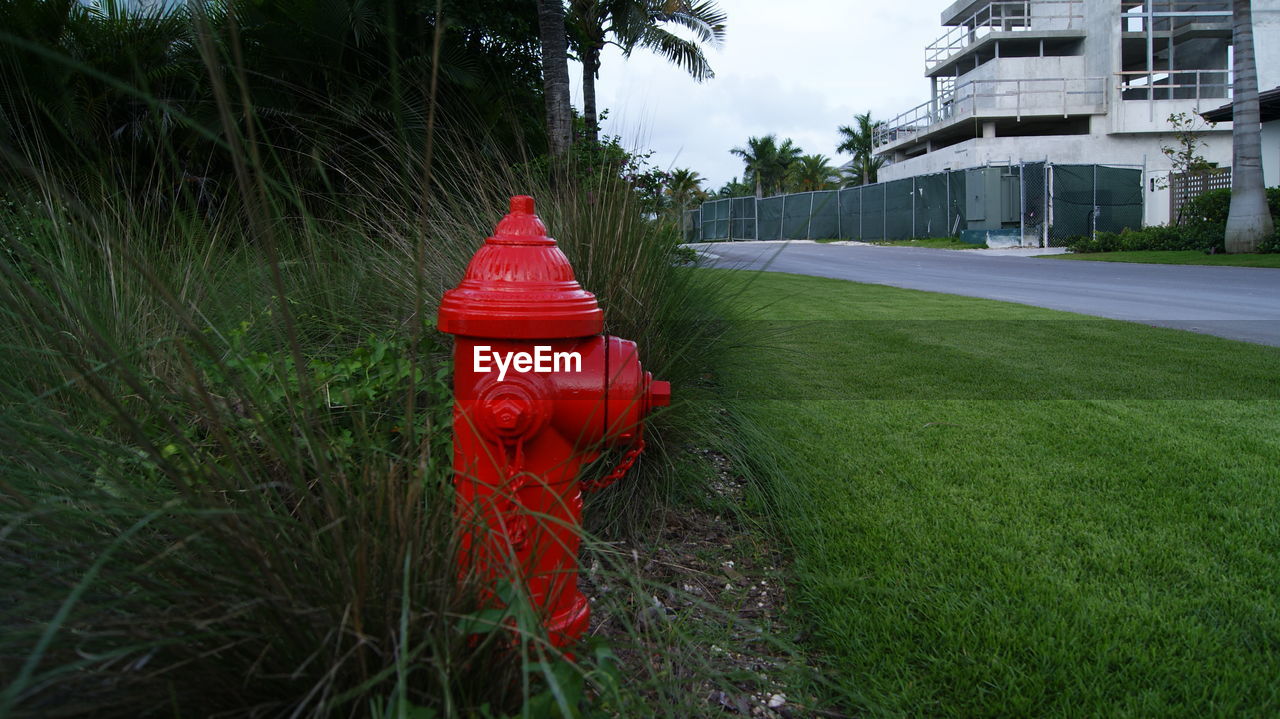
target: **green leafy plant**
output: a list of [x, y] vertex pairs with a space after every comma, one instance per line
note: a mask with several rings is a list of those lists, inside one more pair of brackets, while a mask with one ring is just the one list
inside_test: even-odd
[[[1158, 250], [1196, 250], [1212, 253], [1224, 251], [1224, 236], [1226, 219], [1230, 201], [1230, 189], [1211, 190], [1188, 202], [1182, 210], [1182, 221], [1180, 225], [1154, 226], [1141, 229], [1126, 229], [1119, 233], [1098, 232], [1095, 237], [1080, 237], [1070, 241], [1067, 246], [1072, 252], [1081, 253]], [[1267, 196], [1273, 217], [1280, 217], [1280, 188], [1268, 188]], [[1276, 252], [1278, 244], [1273, 241], [1260, 245], [1260, 252]]]
[[1218, 169], [1215, 163], [1208, 162], [1201, 153], [1201, 148], [1206, 147], [1200, 135], [1205, 125], [1195, 117], [1184, 112], [1172, 113], [1167, 119], [1177, 142], [1177, 146], [1161, 146], [1162, 153], [1172, 161], [1175, 173], [1191, 173], [1210, 172]]

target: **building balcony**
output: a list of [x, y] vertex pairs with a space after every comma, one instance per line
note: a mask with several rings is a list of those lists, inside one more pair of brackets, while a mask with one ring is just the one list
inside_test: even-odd
[[965, 121], [982, 120], [1009, 120], [1022, 123], [1023, 118], [1050, 118], [1106, 114], [1108, 98], [1108, 79], [1099, 77], [1080, 78], [1035, 78], [974, 80], [960, 84], [950, 93], [912, 109], [880, 125], [872, 136], [878, 155], [943, 136]]
[[1184, 70], [1147, 72], [1143, 71], [1122, 72], [1117, 74], [1119, 102], [1114, 103], [1109, 114], [1109, 132], [1116, 133], [1170, 132], [1169, 116], [1178, 113], [1192, 114], [1216, 108], [1232, 98], [1231, 74], [1229, 70], [1188, 69]]
[[1220, 105], [1221, 101], [1232, 97], [1232, 69], [1187, 69], [1140, 71], [1126, 71], [1118, 73], [1120, 84], [1120, 96], [1122, 100], [1189, 100], [1198, 103], [1203, 100], [1213, 100], [1206, 107]]
[[926, 48], [926, 76], [955, 74], [954, 65], [967, 55], [1002, 40], [1014, 40], [1025, 42], [1078, 39], [1084, 37], [1084, 0], [995, 0], [977, 6], [965, 19], [959, 21], [946, 33]]
[[1231, 38], [1232, 12], [1230, 0], [1121, 0], [1120, 7], [1121, 28], [1126, 38], [1143, 38], [1148, 35], [1183, 37], [1206, 36]]

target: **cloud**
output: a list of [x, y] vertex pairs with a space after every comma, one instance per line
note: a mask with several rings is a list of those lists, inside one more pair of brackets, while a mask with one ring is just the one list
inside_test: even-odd
[[[848, 124], [855, 113], [870, 110], [876, 118], [889, 118], [927, 100], [929, 83], [923, 76], [924, 47], [944, 32], [937, 23], [945, 2], [902, 2], [888, 6], [863, 0], [795, 0], [783, 4], [772, 0], [720, 0], [728, 16], [725, 47], [707, 54], [717, 77], [699, 85], [678, 68], [640, 49], [625, 60], [611, 46], [605, 53], [597, 86], [598, 106], [610, 110], [604, 131], [621, 136], [631, 147], [654, 150], [653, 162], [661, 167], [691, 167], [707, 177], [713, 189], [743, 172], [740, 160], [728, 153], [732, 147], [744, 145], [748, 137], [769, 134], [792, 138], [807, 153], [823, 153], [839, 164], [849, 158], [835, 155], [839, 124]], [[581, 107], [580, 67], [571, 64], [575, 105]]]

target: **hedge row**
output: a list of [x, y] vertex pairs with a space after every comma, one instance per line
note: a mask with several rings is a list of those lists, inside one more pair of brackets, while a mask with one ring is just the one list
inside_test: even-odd
[[[1184, 205], [1179, 224], [1148, 227], [1140, 230], [1127, 229], [1119, 233], [1099, 232], [1092, 238], [1084, 237], [1076, 238], [1067, 244], [1070, 251], [1078, 253], [1159, 250], [1199, 250], [1210, 254], [1225, 251], [1224, 238], [1231, 193], [1228, 188], [1208, 192]], [[1259, 251], [1266, 253], [1280, 253], [1280, 187], [1266, 189], [1268, 204], [1277, 228], [1276, 236], [1260, 244]]]

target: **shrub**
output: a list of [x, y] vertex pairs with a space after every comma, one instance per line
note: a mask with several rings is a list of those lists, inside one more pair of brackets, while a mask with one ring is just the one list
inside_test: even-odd
[[676, 262], [686, 265], [692, 265], [698, 262], [700, 256], [696, 249], [689, 247], [681, 246], [676, 249], [674, 258]]
[[[1225, 251], [1224, 236], [1231, 195], [1229, 188], [1209, 191], [1183, 206], [1180, 225], [1152, 226], [1138, 230], [1126, 229], [1118, 233], [1098, 232], [1094, 238], [1080, 237], [1072, 240], [1066, 245], [1070, 251], [1078, 253], [1128, 251], [1162, 251], [1197, 250], [1209, 253]], [[1267, 188], [1267, 201], [1273, 217], [1280, 226], [1280, 188]], [[1278, 252], [1276, 240], [1266, 240], [1259, 246], [1259, 252]]]
[[[1185, 204], [1178, 219], [1181, 224], [1196, 225], [1194, 224], [1225, 225], [1229, 213], [1231, 190], [1226, 188], [1208, 191]], [[1280, 216], [1280, 187], [1266, 188], [1267, 203], [1273, 216]]]
[[1119, 233], [1099, 232], [1092, 238], [1086, 237], [1076, 238], [1067, 246], [1074, 252], [1110, 252], [1121, 251], [1205, 249], [1199, 244], [1200, 239], [1183, 229], [1166, 226], [1153, 226], [1142, 230], [1126, 229]]

